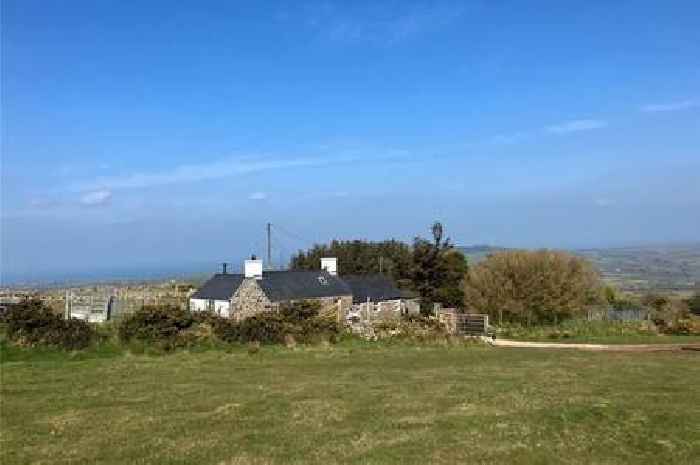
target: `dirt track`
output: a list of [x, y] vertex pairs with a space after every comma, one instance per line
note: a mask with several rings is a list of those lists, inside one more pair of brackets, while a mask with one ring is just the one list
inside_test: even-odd
[[486, 342], [495, 347], [530, 348], [559, 349], [573, 349], [593, 351], [636, 352], [657, 352], [696, 351], [700, 351], [700, 343], [684, 344], [637, 344], [633, 345], [613, 344], [599, 344], [565, 343], [531, 342], [499, 339], [493, 340], [489, 338], [483, 338]]

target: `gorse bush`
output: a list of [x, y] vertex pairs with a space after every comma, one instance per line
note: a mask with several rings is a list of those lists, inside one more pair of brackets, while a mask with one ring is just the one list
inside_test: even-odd
[[118, 331], [119, 340], [123, 343], [135, 347], [139, 344], [150, 344], [164, 350], [170, 350], [181, 347], [193, 347], [217, 342], [246, 344], [250, 343], [269, 344], [283, 344], [291, 338], [296, 342], [305, 343], [314, 343], [322, 340], [335, 341], [339, 330], [336, 322], [319, 316], [320, 305], [315, 302], [300, 302], [281, 306], [279, 311], [262, 313], [237, 321], [219, 316], [211, 312], [200, 312], [194, 313], [174, 307], [162, 306], [145, 306], [140, 310], [125, 317], [119, 326]]
[[133, 313], [126, 315], [121, 322], [118, 329], [118, 335], [121, 342], [128, 343], [135, 341], [155, 344], [166, 350], [176, 347], [181, 344], [184, 331], [192, 327], [195, 320], [190, 312], [177, 307], [165, 306], [144, 306], [143, 308]]
[[305, 343], [316, 343], [322, 341], [326, 341], [335, 342], [340, 331], [339, 325], [335, 319], [327, 316], [323, 316], [319, 314], [321, 307], [318, 302], [310, 301], [295, 302], [297, 303], [283, 305], [280, 309], [279, 313], [282, 318], [284, 327], [283, 328], [285, 335], [291, 336], [296, 342]]
[[238, 342], [244, 343], [257, 342], [261, 344], [280, 344], [284, 342], [285, 332], [285, 322], [281, 315], [277, 313], [261, 313], [244, 319], [238, 323]]
[[59, 348], [67, 350], [76, 350], [88, 347], [93, 341], [95, 337], [95, 332], [92, 326], [85, 321], [77, 320], [66, 320], [60, 315], [54, 313], [40, 302], [36, 301], [31, 301], [9, 307], [3, 316], [8, 339], [17, 345], [26, 346], [45, 346]]
[[319, 315], [320, 303], [312, 301], [303, 301], [282, 305], [279, 311], [259, 314], [245, 319], [238, 323], [238, 341], [242, 343], [258, 342], [262, 344], [279, 344], [287, 342], [292, 338], [295, 342], [306, 343], [313, 343], [324, 341], [335, 342], [339, 331], [338, 324], [333, 320]]

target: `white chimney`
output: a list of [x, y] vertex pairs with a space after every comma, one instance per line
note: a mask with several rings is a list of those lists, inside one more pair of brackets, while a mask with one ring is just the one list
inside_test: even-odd
[[263, 275], [263, 264], [262, 260], [258, 259], [254, 255], [249, 259], [245, 260], [244, 267], [244, 274], [245, 278], [249, 278], [262, 279]]
[[331, 275], [337, 275], [337, 257], [326, 257], [321, 259], [321, 269], [327, 271]]

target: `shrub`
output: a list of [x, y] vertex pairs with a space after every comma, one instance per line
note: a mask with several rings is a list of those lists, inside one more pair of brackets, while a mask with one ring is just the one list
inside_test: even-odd
[[177, 307], [163, 306], [144, 306], [143, 308], [131, 314], [125, 316], [120, 323], [118, 331], [119, 338], [124, 344], [133, 341], [140, 341], [148, 343], [154, 343], [167, 350], [182, 344], [182, 340], [178, 341], [181, 332], [191, 327], [196, 322], [190, 313]]
[[299, 343], [315, 343], [325, 341], [336, 343], [340, 330], [338, 324], [335, 320], [318, 316], [316, 316], [302, 321], [298, 326], [295, 333], [291, 333]]
[[552, 323], [578, 317], [584, 314], [589, 305], [601, 300], [603, 293], [599, 276], [590, 263], [583, 259], [567, 253], [547, 250], [538, 251], [507, 251], [493, 254], [469, 270], [465, 282], [465, 306], [480, 313], [488, 313], [492, 320], [500, 324], [505, 323], [535, 324]]
[[216, 316], [211, 323], [214, 336], [220, 340], [227, 343], [235, 343], [239, 341], [240, 332], [238, 323], [232, 319]]
[[5, 312], [4, 318], [7, 336], [9, 340], [19, 345], [30, 346], [47, 346], [70, 350], [76, 350], [88, 347], [94, 339], [95, 332], [92, 326], [85, 321], [77, 320], [66, 320], [54, 313], [40, 302], [32, 301], [12, 306]]
[[280, 308], [279, 313], [284, 320], [293, 323], [313, 318], [318, 316], [321, 308], [319, 303], [315, 301], [301, 301], [292, 303], [282, 304]]
[[268, 312], [255, 315], [244, 319], [238, 325], [238, 337], [239, 341], [245, 343], [256, 342], [262, 344], [276, 344], [284, 342], [285, 330], [284, 320], [280, 314]]
[[290, 336], [297, 342], [304, 343], [317, 343], [323, 341], [336, 342], [338, 334], [340, 329], [335, 319], [327, 316], [320, 315], [321, 305], [315, 301], [301, 301], [282, 305], [279, 312], [284, 324], [284, 334]]
[[690, 317], [692, 318], [684, 318], [673, 321], [670, 325], [665, 328], [665, 333], [669, 334], [678, 335], [691, 335], [693, 336], [700, 335], [700, 319]]
[[517, 324], [504, 325], [499, 333], [502, 337], [520, 339], [526, 339], [543, 340], [548, 339], [555, 340], [575, 338], [632, 336], [643, 336], [656, 334], [656, 327], [644, 321], [601, 321], [569, 320], [557, 325], [532, 327], [527, 327]]
[[319, 315], [320, 303], [312, 301], [301, 301], [282, 305], [278, 312], [268, 312], [248, 317], [237, 324], [227, 323], [220, 323], [217, 332], [217, 336], [225, 340], [237, 339], [240, 343], [281, 344], [293, 340], [300, 343], [315, 343], [323, 341], [336, 342], [339, 331], [337, 321]]
[[665, 296], [652, 295], [644, 297], [651, 310], [652, 319], [662, 333], [673, 335], [691, 335], [696, 334], [697, 326], [695, 317], [690, 313], [687, 301]]
[[700, 317], [700, 292], [696, 292], [692, 297], [687, 300], [687, 305], [690, 313], [694, 314], [696, 316]]

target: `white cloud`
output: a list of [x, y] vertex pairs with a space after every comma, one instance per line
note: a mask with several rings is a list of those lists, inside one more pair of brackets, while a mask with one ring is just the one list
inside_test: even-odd
[[144, 172], [112, 177], [99, 177], [92, 182], [76, 184], [72, 186], [72, 190], [84, 191], [86, 190], [143, 188], [167, 185], [185, 182], [193, 182], [226, 178], [259, 172], [292, 168], [327, 166], [363, 161], [384, 161], [406, 157], [407, 153], [402, 151], [388, 150], [380, 152], [359, 150], [355, 152], [346, 152], [336, 156], [314, 157], [283, 158], [243, 157], [225, 159], [208, 163], [183, 165], [177, 166], [170, 170], [155, 172]]
[[556, 134], [565, 134], [582, 131], [597, 129], [606, 127], [608, 123], [602, 120], [586, 119], [582, 119], [578, 120], [574, 120], [555, 125], [552, 125], [545, 128], [545, 131]]
[[112, 196], [112, 192], [107, 189], [100, 189], [85, 193], [80, 199], [80, 203], [87, 206], [97, 206], [107, 204], [111, 200]]
[[496, 145], [510, 145], [522, 142], [530, 135], [524, 131], [520, 131], [512, 133], [504, 134], [499, 134], [489, 139], [489, 143]]
[[32, 208], [39, 209], [47, 209], [54, 208], [60, 205], [61, 203], [59, 200], [51, 198], [41, 197], [42, 198], [37, 198], [30, 200], [29, 204]]
[[595, 205], [596, 205], [602, 208], [610, 207], [615, 205], [615, 202], [609, 198], [599, 197], [600, 198], [595, 198], [594, 201]]
[[[302, 22], [319, 32], [323, 36], [336, 42], [393, 44], [430, 30], [438, 30], [460, 17], [465, 9], [457, 4], [440, 3], [428, 5], [415, 5], [406, 7], [401, 3], [391, 6], [371, 3], [369, 6], [348, 8], [346, 3], [332, 3], [308, 4], [300, 9], [303, 16]], [[284, 20], [291, 20], [295, 14], [286, 14], [278, 16]]]
[[649, 104], [641, 106], [640, 109], [643, 112], [667, 112], [683, 110], [700, 107], [700, 102], [696, 101], [688, 100], [673, 102], [661, 104]]
[[251, 200], [255, 200], [257, 201], [262, 200], [266, 200], [268, 196], [267, 195], [266, 193], [262, 192], [253, 192], [255, 193], [251, 193], [248, 198]]

